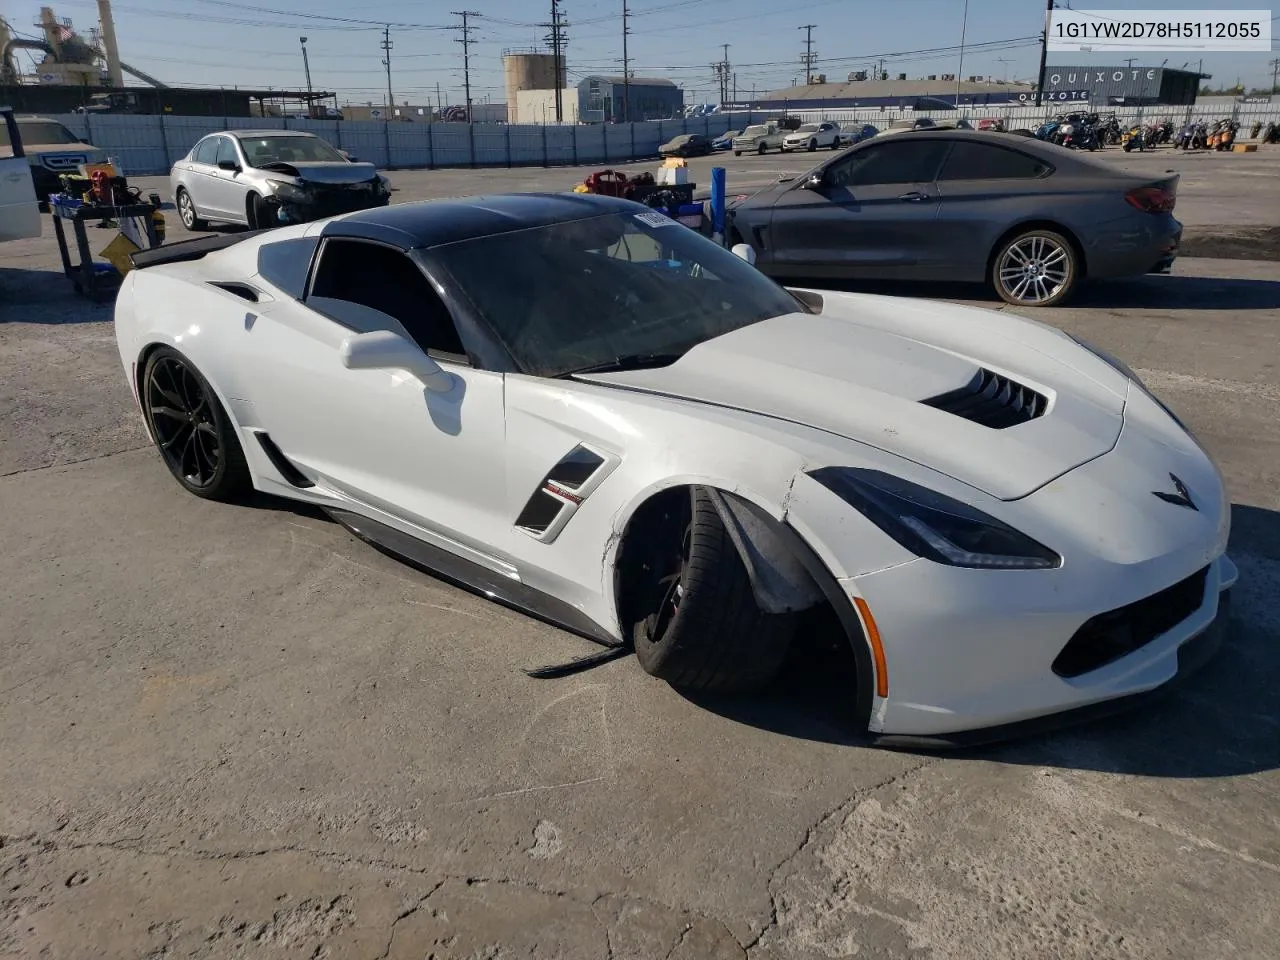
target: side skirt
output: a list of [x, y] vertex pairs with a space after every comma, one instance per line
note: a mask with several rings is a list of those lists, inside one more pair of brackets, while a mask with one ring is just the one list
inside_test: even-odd
[[330, 507], [322, 507], [331, 517], [358, 538], [428, 573], [508, 607], [610, 648], [625, 646], [574, 606], [518, 581], [503, 577], [485, 568], [418, 539], [390, 526], [349, 511]]

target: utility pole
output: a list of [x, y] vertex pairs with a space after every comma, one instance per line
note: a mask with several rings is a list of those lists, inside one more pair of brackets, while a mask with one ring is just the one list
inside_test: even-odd
[[955, 107], [958, 112], [960, 107], [961, 84], [963, 77], [963, 67], [964, 49], [967, 30], [967, 13], [969, 2], [965, 0], [964, 5], [962, 23], [962, 31], [960, 40], [959, 59], [956, 80], [956, 86]]
[[1046, 13], [1042, 40], [1035, 102], [1037, 107], [1041, 106], [1046, 75], [1047, 45], [1051, 23], [1052, 14], [1054, 7], [1054, 0], [1046, 0]]
[[812, 35], [812, 30], [818, 25], [812, 24], [802, 25], [797, 29], [806, 30], [805, 52], [801, 59], [805, 69], [806, 83], [808, 83], [813, 71], [813, 68], [816, 62], [816, 54], [813, 50]]
[[442, 119], [443, 103], [439, 81], [436, 81], [436, 97], [437, 119]]
[[538, 25], [551, 31], [544, 39], [551, 45], [555, 78], [554, 100], [555, 104], [555, 118], [558, 124], [563, 121], [562, 89], [566, 72], [564, 57], [564, 47], [566, 39], [563, 32], [567, 22], [563, 19], [559, 4], [562, 0], [551, 0], [551, 22]]
[[391, 51], [393, 44], [390, 38], [390, 28], [388, 24], [384, 28], [384, 37], [380, 45], [385, 53], [385, 58], [382, 62], [386, 68], [388, 109], [385, 121], [390, 122], [394, 106], [391, 75]]
[[473, 28], [469, 24], [469, 17], [482, 15], [477, 11], [463, 10], [465, 11], [454, 11], [453, 14], [462, 18], [461, 32], [462, 36], [454, 41], [463, 44], [464, 62], [464, 81], [467, 124], [472, 123], [472, 100], [470, 88], [469, 69], [469, 47], [472, 42], [470, 32]]
[[629, 20], [629, 13], [628, 0], [622, 0], [622, 33], [623, 55], [623, 81], [624, 91], [622, 117], [623, 122], [630, 122], [630, 71], [628, 50]]
[[997, 58], [996, 62], [1003, 63], [1002, 82], [1007, 83], [1008, 77], [1008, 63], [1013, 62], [1010, 58]]
[[730, 44], [722, 44], [723, 50], [720, 96], [720, 104], [722, 105], [728, 102], [729, 94], [730, 61], [728, 52]]
[[304, 68], [308, 97], [308, 117], [313, 117], [313, 104], [311, 100], [312, 90], [312, 82], [309, 67], [309, 63], [306, 45], [308, 39], [305, 35], [299, 38], [304, 62]]
[[1279, 92], [1277, 88], [1277, 80], [1280, 75], [1280, 58], [1271, 60], [1269, 64], [1273, 67], [1273, 82], [1271, 90], [1272, 95]]

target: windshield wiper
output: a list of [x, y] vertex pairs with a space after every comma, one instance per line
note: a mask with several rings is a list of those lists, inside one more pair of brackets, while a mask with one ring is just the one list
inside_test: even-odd
[[560, 376], [565, 377], [580, 374], [648, 369], [667, 366], [679, 360], [684, 353], [649, 353], [619, 356], [612, 359], [588, 366], [567, 371]]

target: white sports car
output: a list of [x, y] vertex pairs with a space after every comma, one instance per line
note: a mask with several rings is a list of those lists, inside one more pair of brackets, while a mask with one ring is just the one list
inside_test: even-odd
[[197, 496], [230, 500], [253, 489], [320, 506], [356, 534], [419, 565], [621, 652], [633, 649], [645, 671], [689, 689], [749, 692], [776, 674], [803, 612], [830, 606], [855, 656], [850, 702], [876, 742], [936, 745], [972, 743], [1119, 709], [1187, 675], [1218, 643], [1235, 567], [1225, 554], [1230, 507], [1218, 469], [1183, 426], [1122, 364], [1050, 327], [1008, 314], [906, 299], [782, 288], [715, 243], [636, 203], [591, 195], [518, 195], [403, 204], [263, 233], [210, 238], [139, 253], [118, 297], [114, 324], [122, 361], [149, 432], [178, 483]]

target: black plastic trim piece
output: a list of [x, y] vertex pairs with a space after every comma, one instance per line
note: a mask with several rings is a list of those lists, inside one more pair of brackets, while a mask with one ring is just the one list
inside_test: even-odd
[[579, 444], [564, 455], [544, 478], [543, 486], [549, 481], [561, 487], [571, 490], [577, 490], [605, 463], [604, 458]]
[[209, 281], [210, 285], [230, 293], [247, 301], [255, 303], [259, 302], [258, 291], [250, 285], [233, 281]]
[[267, 230], [257, 230], [206, 237], [164, 245], [151, 249], [138, 251], [129, 256], [134, 268], [140, 269], [163, 264], [198, 260], [210, 253], [231, 247], [253, 237], [263, 234]]
[[309, 488], [315, 486], [314, 482], [299, 470], [284, 454], [266, 432], [255, 432], [255, 437], [267, 457], [288, 483], [299, 488]]
[[1230, 590], [1220, 593], [1218, 612], [1214, 621], [1203, 631], [1187, 641], [1177, 650], [1178, 668], [1174, 676], [1163, 684], [1153, 689], [1045, 716], [989, 727], [933, 735], [871, 734], [871, 743], [876, 746], [924, 750], [953, 750], [970, 748], [1017, 738], [1023, 738], [1117, 715], [1165, 698], [1179, 689], [1214, 656], [1224, 643], [1230, 612]]
[[531, 497], [522, 510], [516, 521], [516, 526], [540, 534], [546, 531], [556, 519], [565, 506], [564, 502], [549, 494], [546, 490], [539, 488]]
[[625, 646], [582, 612], [569, 604], [519, 581], [515, 581], [390, 526], [346, 510], [325, 507], [326, 512], [355, 536], [427, 573], [484, 596], [489, 599], [607, 647]]

